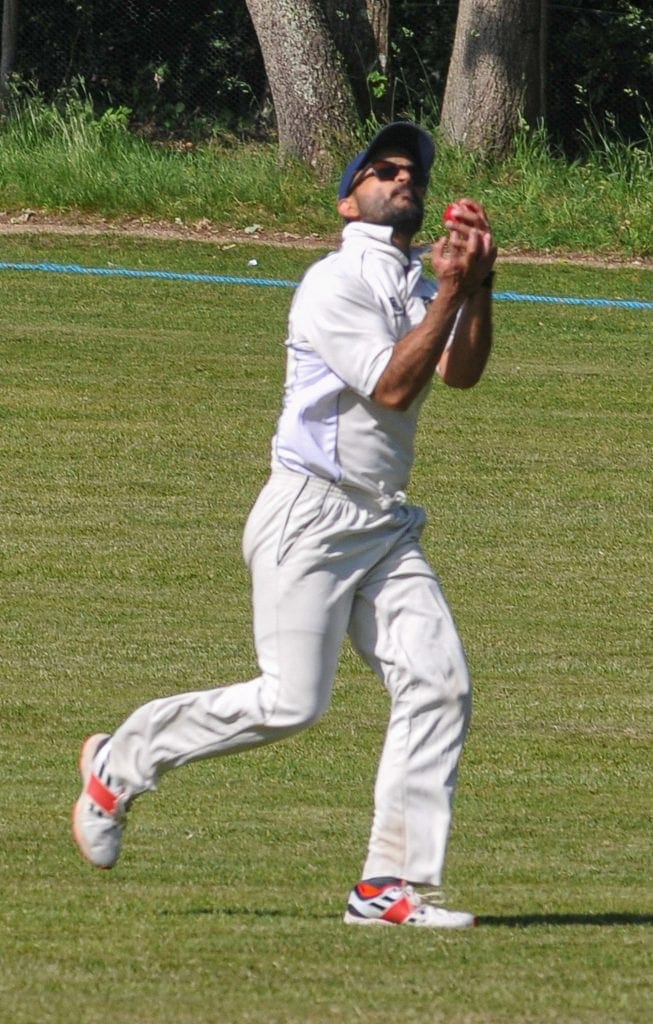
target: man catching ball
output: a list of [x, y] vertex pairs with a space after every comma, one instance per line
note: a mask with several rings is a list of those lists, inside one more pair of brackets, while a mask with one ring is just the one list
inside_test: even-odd
[[407, 121], [385, 126], [343, 172], [337, 207], [345, 222], [340, 248], [308, 269], [290, 309], [284, 402], [273, 444], [271, 474], [249, 515], [242, 547], [252, 576], [254, 633], [260, 673], [254, 680], [155, 700], [137, 709], [110, 734], [98, 733], [86, 740], [81, 753], [82, 792], [73, 811], [73, 836], [83, 856], [98, 868], [112, 868], [119, 856], [126, 814], [136, 797], [155, 788], [165, 772], [201, 758], [221, 756], [285, 738], [317, 721], [329, 705], [341, 647], [346, 634], [386, 688], [392, 702], [376, 783], [374, 817], [361, 881], [350, 891], [344, 922], [460, 929], [475, 924], [474, 914], [449, 910], [419, 890], [441, 886], [458, 766], [470, 715], [471, 687], [464, 651], [441, 587], [419, 544], [426, 514], [406, 499], [419, 411], [435, 376], [453, 388], [470, 388], [481, 378], [491, 349], [492, 270], [497, 253], [484, 207], [467, 198], [451, 205], [447, 233], [433, 245], [430, 257], [437, 282], [427, 280], [410, 243], [422, 225], [425, 194], [436, 149], [428, 133]]

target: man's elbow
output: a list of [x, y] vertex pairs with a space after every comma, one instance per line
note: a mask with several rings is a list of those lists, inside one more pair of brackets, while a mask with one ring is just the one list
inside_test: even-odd
[[409, 408], [416, 396], [416, 390], [414, 386], [406, 386], [396, 383], [392, 385], [380, 381], [370, 397], [374, 402], [386, 409], [394, 411], [403, 412]]
[[403, 412], [409, 408], [413, 401], [413, 397], [395, 393], [388, 393], [377, 395], [375, 392], [372, 397], [376, 403], [386, 409], [394, 411]]

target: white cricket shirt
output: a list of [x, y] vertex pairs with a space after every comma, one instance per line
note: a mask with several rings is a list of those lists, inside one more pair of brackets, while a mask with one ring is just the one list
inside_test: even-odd
[[384, 408], [370, 398], [398, 340], [421, 321], [436, 291], [436, 284], [424, 277], [418, 256], [409, 258], [391, 243], [392, 228], [355, 222], [344, 227], [341, 248], [313, 265], [304, 276], [291, 305], [287, 346], [287, 368], [282, 411], [272, 446], [272, 464], [361, 489], [378, 496], [406, 490], [413, 460], [418, 411], [428, 386], [405, 412]]

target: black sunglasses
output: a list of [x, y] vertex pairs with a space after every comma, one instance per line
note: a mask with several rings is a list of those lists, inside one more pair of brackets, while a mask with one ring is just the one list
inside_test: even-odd
[[370, 164], [362, 171], [361, 175], [355, 185], [359, 184], [372, 174], [379, 180], [385, 182], [395, 180], [401, 171], [406, 171], [410, 174], [413, 184], [417, 187], [425, 187], [428, 183], [428, 178], [417, 165], [413, 164], [402, 165], [386, 160], [379, 160]]

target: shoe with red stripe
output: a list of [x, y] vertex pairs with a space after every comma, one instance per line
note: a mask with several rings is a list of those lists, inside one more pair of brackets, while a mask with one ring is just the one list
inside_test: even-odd
[[87, 739], [82, 747], [79, 766], [83, 784], [81, 794], [73, 808], [72, 821], [73, 837], [83, 857], [93, 866], [103, 869], [112, 868], [119, 858], [127, 806], [124, 794], [109, 787], [94, 771], [94, 760], [101, 749], [111, 737], [107, 734], [94, 734]]
[[429, 928], [459, 929], [473, 927], [478, 923], [475, 916], [467, 912], [451, 911], [430, 902], [410, 885], [400, 881], [394, 881], [380, 885], [362, 881], [350, 893], [347, 910], [344, 916], [344, 922], [348, 924], [365, 925], [408, 925]]

